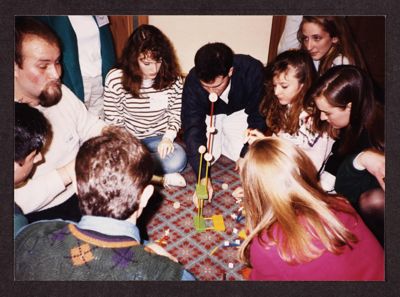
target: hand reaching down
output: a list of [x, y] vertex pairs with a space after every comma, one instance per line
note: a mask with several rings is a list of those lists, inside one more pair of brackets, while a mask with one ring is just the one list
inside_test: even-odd
[[167, 138], [163, 138], [159, 144], [158, 145], [157, 149], [161, 159], [164, 159], [166, 156], [174, 151], [174, 148], [173, 141]]
[[[210, 178], [204, 178], [199, 182], [204, 185], [205, 185], [207, 180], [208, 180], [207, 185], [208, 197], [207, 201], [210, 202], [211, 202], [213, 194], [213, 186]], [[196, 207], [197, 209], [198, 207], [198, 200], [197, 196], [196, 191], [195, 191], [192, 198], [194, 203]]]

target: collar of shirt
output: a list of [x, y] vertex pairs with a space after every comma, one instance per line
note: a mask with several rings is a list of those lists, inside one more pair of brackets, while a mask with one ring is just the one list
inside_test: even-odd
[[153, 83], [154, 83], [154, 79], [143, 79], [142, 82], [141, 88], [148, 88], [152, 87]]
[[228, 95], [231, 87], [231, 80], [230, 80], [228, 85], [221, 95], [219, 96], [221, 100], [225, 102], [227, 105], [229, 101]]
[[85, 215], [81, 219], [77, 225], [80, 229], [84, 229], [98, 232], [106, 235], [115, 236], [127, 236], [133, 238], [140, 243], [140, 234], [137, 226], [127, 221], [123, 220], [119, 220], [111, 218], [96, 216]]

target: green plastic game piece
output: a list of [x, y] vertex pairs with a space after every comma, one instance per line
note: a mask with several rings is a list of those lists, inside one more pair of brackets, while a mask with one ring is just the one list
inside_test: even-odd
[[197, 198], [200, 199], [204, 200], [208, 199], [208, 194], [207, 190], [206, 185], [200, 184], [196, 184], [196, 190], [195, 188]]
[[206, 224], [204, 218], [201, 216], [196, 215], [195, 217], [194, 215], [194, 223], [196, 230], [196, 231], [201, 232], [205, 230], [206, 230]]

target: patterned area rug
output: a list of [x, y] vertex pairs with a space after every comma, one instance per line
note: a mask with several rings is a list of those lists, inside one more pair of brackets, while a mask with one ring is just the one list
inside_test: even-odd
[[[238, 262], [237, 257], [238, 248], [234, 246], [224, 246], [225, 240], [232, 244], [239, 238], [237, 231], [244, 230], [244, 220], [238, 221], [232, 218], [230, 214], [238, 214], [239, 206], [230, 193], [240, 185], [239, 174], [234, 171], [235, 163], [223, 156], [212, 166], [212, 176], [214, 188], [213, 202], [205, 204], [203, 214], [205, 218], [217, 214], [222, 214], [226, 228], [225, 232], [210, 230], [198, 233], [194, 227], [193, 217], [197, 214], [197, 210], [193, 204], [192, 198], [196, 182], [196, 178], [190, 166], [186, 168], [183, 174], [187, 182], [186, 188], [160, 189], [159, 194], [152, 198], [152, 203], [148, 208], [144, 221], [150, 242], [162, 239], [161, 244], [173, 255], [199, 280], [243, 280], [241, 272], [244, 266]], [[180, 202], [179, 209], [174, 208], [174, 202]], [[227, 190], [222, 189], [223, 182], [229, 186]], [[166, 231], [170, 230], [168, 236], [164, 235]]]

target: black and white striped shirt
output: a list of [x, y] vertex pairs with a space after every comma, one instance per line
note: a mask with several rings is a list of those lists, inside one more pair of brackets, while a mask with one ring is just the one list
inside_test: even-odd
[[141, 98], [134, 98], [131, 93], [124, 89], [121, 81], [122, 77], [122, 70], [118, 69], [112, 69], [107, 75], [105, 82], [104, 95], [104, 105], [105, 121], [110, 124], [124, 127], [139, 139], [160, 135], [168, 138], [173, 141], [174, 140], [181, 125], [181, 110], [183, 82], [181, 78], [177, 79], [169, 88], [161, 90], [157, 90], [151, 87], [152, 82], [144, 81], [140, 90]]

